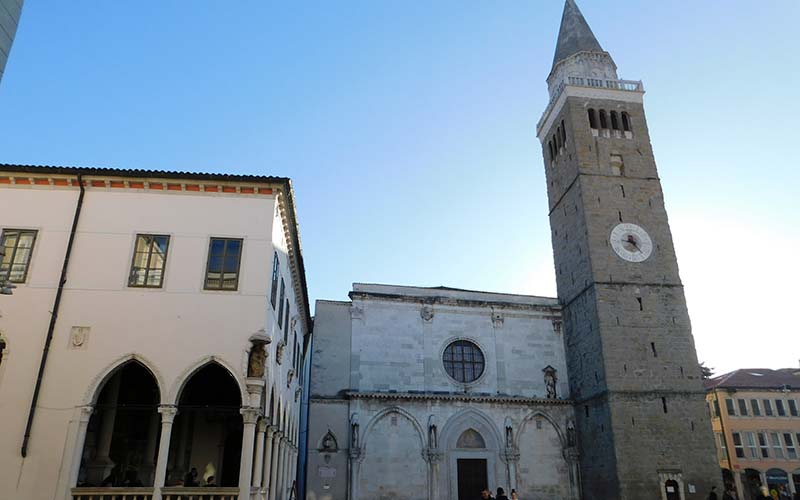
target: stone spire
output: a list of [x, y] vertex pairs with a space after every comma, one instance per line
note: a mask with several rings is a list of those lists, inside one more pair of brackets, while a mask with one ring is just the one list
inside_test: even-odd
[[562, 17], [556, 49], [553, 62], [554, 67], [559, 62], [566, 59], [571, 56], [584, 51], [593, 51], [604, 52], [600, 44], [597, 40], [588, 24], [574, 0], [566, 0]]
[[584, 79], [580, 85], [586, 85], [587, 79], [600, 80], [614, 80], [618, 78], [616, 71], [616, 65], [610, 55], [600, 45], [579, 9], [574, 0], [566, 0], [565, 4], [551, 72], [547, 79], [550, 98], [556, 97], [563, 85], [569, 83], [571, 78]]

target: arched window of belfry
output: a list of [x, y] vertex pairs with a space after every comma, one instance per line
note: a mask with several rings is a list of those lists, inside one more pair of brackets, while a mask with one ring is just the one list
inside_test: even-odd
[[465, 448], [482, 449], [486, 448], [485, 442], [482, 436], [474, 429], [470, 428], [463, 432], [457, 441], [456, 448]]
[[630, 118], [628, 113], [626, 112], [622, 112], [621, 114], [623, 130], [627, 132], [631, 131]]
[[561, 140], [563, 145], [566, 146], [566, 135], [565, 124], [563, 120], [562, 120], [560, 129], [561, 135]]
[[616, 111], [611, 111], [610, 114], [612, 129], [615, 130], [620, 130], [619, 124], [618, 115]]
[[596, 111], [593, 109], [588, 109], [588, 116], [590, 127], [590, 128], [594, 129], [598, 129], [598, 124]]
[[605, 110], [600, 110], [599, 114], [600, 118], [600, 125], [602, 129], [608, 129], [608, 121], [607, 117], [606, 112]]

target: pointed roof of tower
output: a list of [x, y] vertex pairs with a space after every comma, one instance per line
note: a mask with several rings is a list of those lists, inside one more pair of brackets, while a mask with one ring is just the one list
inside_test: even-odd
[[562, 17], [556, 49], [553, 62], [553, 68], [559, 62], [577, 53], [584, 51], [603, 51], [603, 50], [574, 0], [566, 0]]

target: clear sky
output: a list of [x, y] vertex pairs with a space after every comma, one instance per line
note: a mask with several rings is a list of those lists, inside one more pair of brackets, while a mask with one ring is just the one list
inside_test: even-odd
[[[534, 127], [548, 101], [544, 79], [550, 70], [563, 1], [409, 1], [269, 2], [169, 1], [26, 1], [16, 40], [0, 88], [0, 162], [245, 173], [288, 176], [294, 179], [311, 298], [345, 299], [353, 281], [452, 287], [555, 296], [555, 287], [542, 158]], [[621, 78], [644, 80], [646, 109], [694, 328], [699, 357], [719, 372], [740, 367], [796, 367], [800, 356], [797, 292], [800, 281], [800, 104], [799, 3], [794, 0], [578, 1], [602, 46], [615, 57]]]

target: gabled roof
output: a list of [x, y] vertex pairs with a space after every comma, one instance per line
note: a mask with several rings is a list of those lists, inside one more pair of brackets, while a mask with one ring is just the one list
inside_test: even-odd
[[562, 17], [559, 34], [553, 61], [553, 68], [559, 62], [577, 53], [585, 51], [598, 51], [603, 52], [602, 48], [574, 0], [566, 0]]
[[785, 368], [776, 370], [759, 368], [753, 368], [751, 369], [741, 369], [706, 380], [704, 386], [708, 389], [778, 389], [800, 390], [800, 369]]

